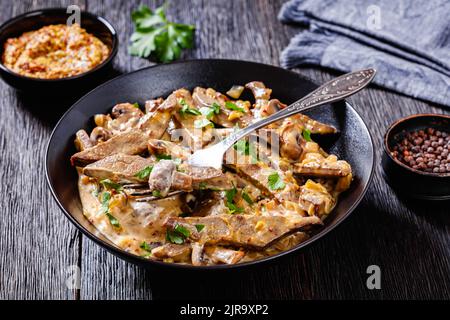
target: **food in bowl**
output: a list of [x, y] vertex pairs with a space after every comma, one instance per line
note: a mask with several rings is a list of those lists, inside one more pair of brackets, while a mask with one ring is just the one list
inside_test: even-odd
[[327, 153], [311, 138], [311, 134], [334, 134], [335, 128], [299, 113], [258, 131], [258, 138], [238, 141], [228, 152], [222, 169], [189, 166], [186, 160], [195, 149], [209, 146], [236, 130], [287, 106], [277, 99], [271, 99], [271, 90], [261, 82], [253, 81], [244, 86], [254, 94], [255, 101], [239, 100], [240, 94], [233, 92], [233, 99], [211, 88], [195, 88], [192, 93], [185, 89], [177, 89], [165, 99], [159, 98], [146, 101], [144, 110], [135, 103], [120, 103], [112, 108], [111, 114], [99, 114], [94, 117], [96, 126], [89, 135], [84, 129], [76, 133], [75, 144], [78, 150], [70, 159], [79, 173], [78, 187], [84, 215], [103, 234], [122, 250], [147, 258], [176, 263], [191, 264], [196, 266], [238, 263], [255, 260], [287, 250], [306, 240], [316, 227], [320, 226], [336, 205], [340, 193], [348, 189], [352, 180], [352, 168], [347, 162]]
[[105, 61], [110, 53], [110, 49], [99, 39], [82, 28], [77, 24], [70, 25], [58, 24], [45, 26], [37, 30], [27, 32], [16, 38], [9, 38], [4, 44], [2, 59], [4, 66], [14, 72], [23, 76], [44, 79], [57, 79], [70, 77], [84, 73], [94, 68], [98, 65]]
[[443, 174], [450, 173], [450, 133], [445, 131], [441, 131], [431, 127], [428, 128], [409, 132], [404, 131], [394, 136], [395, 144], [391, 153], [391, 154], [395, 159], [416, 170], [430, 173]]

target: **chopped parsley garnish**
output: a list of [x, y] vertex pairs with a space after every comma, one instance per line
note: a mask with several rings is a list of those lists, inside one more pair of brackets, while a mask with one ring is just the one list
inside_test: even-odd
[[225, 191], [226, 200], [225, 205], [229, 210], [230, 214], [238, 213], [242, 213], [244, 209], [237, 206], [234, 202], [234, 197], [236, 196], [237, 192], [236, 186], [235, 188], [233, 185], [233, 188]]
[[109, 211], [109, 202], [111, 198], [111, 196], [110, 192], [103, 192], [101, 197], [102, 211], [105, 212], [105, 213]]
[[154, 197], [159, 197], [157, 198], [161, 197], [161, 192], [158, 190], [154, 190], [153, 189], [152, 194]]
[[179, 111], [180, 114], [184, 119], [185, 115], [194, 115], [196, 116], [201, 115], [201, 112], [198, 110], [189, 106], [184, 99], [180, 99], [179, 102], [181, 105], [182, 106], [180, 110]]
[[220, 105], [218, 105], [215, 101], [211, 106], [203, 107], [199, 109], [202, 115], [203, 115], [209, 120], [211, 120], [213, 116], [220, 113]]
[[238, 207], [233, 203], [227, 202], [226, 205], [229, 210], [230, 214], [241, 213], [245, 210], [244, 209], [240, 207]]
[[196, 229], [199, 233], [200, 232], [204, 229], [205, 225], [201, 224], [195, 224]]
[[109, 179], [105, 179], [100, 181], [100, 183], [105, 187], [103, 188], [109, 189], [113, 189], [117, 191], [118, 192], [122, 191], [123, 189], [122, 185], [119, 184], [114, 182]]
[[311, 136], [311, 131], [307, 129], [304, 129], [302, 133], [304, 139], [309, 142], [313, 140], [311, 138], [310, 134]]
[[279, 172], [274, 172], [268, 176], [268, 185], [271, 190], [278, 190], [283, 189], [285, 188], [285, 184], [283, 180], [278, 173]]
[[237, 106], [236, 104], [230, 101], [226, 101], [225, 103], [225, 107], [230, 110], [238, 111], [244, 113], [246, 112], [245, 109], [242, 108]]
[[217, 103], [215, 102], [209, 107], [213, 110], [214, 114], [219, 114], [220, 112], [220, 105]]
[[250, 144], [250, 142], [244, 139], [241, 139], [234, 144], [234, 149], [239, 153], [243, 155], [250, 155], [252, 159], [252, 162], [255, 163], [257, 162], [257, 156], [256, 151], [254, 145]]
[[138, 177], [140, 179], [147, 179], [152, 171], [153, 170], [153, 166], [148, 166], [146, 167], [135, 174], [135, 177]]
[[117, 227], [115, 228], [119, 228], [120, 226], [120, 224], [118, 220], [113, 215], [108, 212], [106, 212], [106, 216], [107, 216], [112, 226]]
[[156, 57], [158, 61], [165, 62], [171, 61], [179, 58], [183, 49], [191, 48], [194, 43], [194, 35], [195, 27], [192, 25], [181, 24], [168, 21], [165, 14], [165, 6], [162, 6], [153, 11], [147, 5], [141, 5], [138, 9], [132, 12], [131, 17], [135, 27], [135, 30], [131, 36], [131, 43], [128, 50], [130, 54], [146, 58], [152, 54]]
[[214, 127], [214, 124], [210, 121], [207, 119], [199, 119], [194, 121], [194, 127], [198, 129], [204, 128], [205, 127], [210, 126]]
[[243, 191], [242, 190], [241, 196], [242, 194], [242, 198], [250, 205], [253, 205], [254, 202], [253, 201], [247, 192]]
[[112, 226], [113, 226], [117, 228], [121, 227], [119, 222], [109, 211], [109, 202], [111, 198], [111, 196], [110, 192], [103, 192], [101, 198], [102, 210], [108, 218]]
[[155, 155], [158, 161], [159, 160], [171, 160], [172, 158], [172, 156], [171, 155], [163, 154], [157, 154]]
[[140, 245], [140, 248], [146, 251], [151, 252], [152, 248], [147, 242], [143, 241]]
[[228, 190], [227, 189], [225, 193], [227, 201], [229, 202], [233, 202], [235, 195], [236, 197], [237, 191], [236, 187], [233, 186], [233, 188]]
[[190, 235], [190, 231], [181, 225], [177, 224], [176, 224], [174, 228], [171, 230], [167, 229], [166, 234], [166, 240], [172, 243], [176, 244], [180, 244], [184, 243], [185, 239], [189, 237]]
[[134, 107], [139, 109], [140, 108], [139, 103], [135, 102], [133, 105]]

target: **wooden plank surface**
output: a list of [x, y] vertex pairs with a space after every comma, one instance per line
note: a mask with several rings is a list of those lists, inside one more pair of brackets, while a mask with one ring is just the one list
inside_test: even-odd
[[[111, 255], [77, 232], [59, 210], [47, 190], [43, 173], [44, 150], [53, 122], [38, 111], [46, 105], [25, 104], [14, 91], [1, 82], [2, 95], [0, 102], [0, 149], [3, 153], [0, 163], [2, 175], [1, 194], [9, 195], [0, 199], [5, 217], [0, 225], [0, 298], [70, 298], [93, 299], [156, 299], [189, 298], [214, 299], [225, 297], [237, 299], [338, 299], [355, 298], [359, 299], [450, 298], [450, 270], [449, 203], [431, 203], [399, 199], [382, 178], [379, 164], [382, 136], [387, 126], [398, 117], [421, 112], [434, 112], [450, 114], [448, 110], [377, 88], [369, 88], [350, 99], [366, 121], [373, 135], [378, 160], [374, 180], [365, 199], [349, 219], [327, 236], [301, 252], [269, 266], [247, 272], [193, 275], [155, 273], [127, 263]], [[176, 21], [195, 24], [197, 28], [196, 48], [184, 54], [183, 58], [227, 58], [248, 60], [278, 65], [280, 52], [299, 29], [278, 23], [276, 16], [283, 1], [255, 0], [242, 1], [197, 0], [193, 1], [169, 1], [168, 17]], [[120, 47], [114, 66], [119, 73], [134, 70], [153, 64], [147, 60], [128, 56], [126, 48], [132, 29], [129, 13], [143, 1], [88, 0], [87, 9], [109, 19], [119, 31]], [[33, 8], [67, 5], [68, 2], [46, 1], [11, 2], [1, 1], [0, 6], [2, 14], [1, 21]], [[78, 263], [81, 268], [81, 291], [68, 290], [64, 285], [64, 271], [67, 266]], [[366, 288], [367, 267], [373, 264], [380, 266], [382, 274], [382, 289], [373, 291]], [[302, 68], [296, 70], [319, 83], [330, 79], [338, 73], [317, 68]], [[144, 1], [153, 8], [162, 1]], [[189, 290], [180, 290], [180, 283]]]
[[[0, 192], [0, 206], [2, 215], [0, 225], [0, 299], [73, 299], [79, 296], [78, 290], [71, 290], [66, 285], [67, 278], [72, 274], [69, 268], [80, 264], [79, 248], [81, 235], [66, 219], [53, 199], [45, 181], [44, 164], [45, 151], [48, 139], [54, 124], [54, 117], [50, 116], [61, 112], [53, 111], [47, 103], [31, 101], [25, 96], [20, 96], [11, 88], [0, 80], [0, 171], [1, 175]], [[75, 1], [49, 1], [45, 3], [37, 1], [0, 1], [0, 24], [12, 17], [25, 12], [43, 7], [67, 5]]]

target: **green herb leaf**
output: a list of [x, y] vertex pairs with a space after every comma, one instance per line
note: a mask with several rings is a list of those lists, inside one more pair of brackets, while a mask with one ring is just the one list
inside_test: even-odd
[[208, 107], [201, 107], [199, 110], [204, 117], [209, 120], [211, 120], [214, 115], [214, 110]]
[[226, 196], [227, 202], [228, 202], [232, 203], [237, 193], [237, 191], [236, 187], [231, 188], [233, 189], [226, 190], [225, 194]]
[[171, 61], [180, 57], [182, 49], [191, 48], [194, 42], [194, 34], [195, 26], [180, 24], [167, 21], [163, 6], [158, 8], [154, 12], [148, 7], [142, 4], [136, 11], [132, 12], [131, 16], [135, 26], [135, 31], [131, 37], [131, 44], [129, 47], [129, 54], [147, 58], [152, 53], [159, 61], [166, 62]]
[[120, 224], [118, 220], [113, 215], [108, 212], [106, 212], [106, 216], [107, 216], [112, 226], [117, 227], [115, 228], [120, 228]]
[[208, 120], [211, 120], [213, 116], [220, 113], [220, 105], [218, 105], [215, 101], [211, 106], [205, 107], [201, 107], [199, 110], [203, 116], [204, 115]]
[[172, 156], [171, 155], [163, 154], [157, 154], [155, 155], [158, 161], [159, 160], [171, 160], [172, 158]]
[[122, 191], [123, 189], [122, 185], [119, 184], [114, 182], [109, 179], [105, 179], [100, 181], [100, 183], [105, 187], [103, 188], [109, 189], [113, 189], [117, 191], [118, 192]]
[[111, 197], [111, 193], [109, 192], [103, 192], [101, 196], [101, 207], [103, 212], [108, 218], [112, 226], [113, 225], [115, 227], [120, 228], [120, 224], [118, 220], [109, 212], [109, 204]]
[[183, 244], [185, 240], [185, 238], [181, 235], [173, 230], [169, 230], [169, 228], [166, 232], [166, 240], [172, 243], [177, 244]]
[[174, 227], [174, 231], [175, 231], [181, 234], [185, 237], [186, 237], [186, 238], [190, 236], [190, 231], [181, 225], [179, 224], [178, 224]]
[[242, 192], [242, 197], [249, 205], [253, 205], [254, 202], [253, 201], [247, 192], [243, 191]]
[[174, 228], [171, 230], [167, 229], [166, 234], [166, 240], [172, 243], [179, 244], [180, 244], [184, 243], [185, 239], [189, 237], [190, 235], [190, 231], [181, 225], [180, 224], [176, 224]]
[[135, 177], [139, 177], [138, 178], [143, 180], [148, 178], [153, 169], [153, 166], [148, 166], [146, 167], [135, 174]]
[[240, 140], [233, 145], [234, 149], [241, 154], [246, 155], [250, 155], [252, 159], [252, 163], [256, 163], [258, 160], [258, 159], [255, 148], [250, 142], [244, 139], [242, 139]]
[[101, 198], [102, 209], [104, 213], [108, 212], [109, 210], [109, 202], [111, 198], [111, 196], [110, 192], [103, 192]]
[[210, 126], [214, 127], [213, 123], [207, 119], [199, 119], [194, 121], [194, 127], [198, 129], [204, 128], [205, 127]]
[[186, 114], [197, 116], [202, 114], [200, 111], [194, 108], [192, 108], [188, 105], [184, 99], [180, 99], [179, 102], [181, 105], [182, 106], [180, 110], [179, 111], [180, 115], [184, 118]]
[[138, 103], [136, 101], [133, 105], [134, 107], [139, 109], [140, 107]]
[[236, 196], [237, 192], [236, 186], [235, 188], [233, 185], [233, 188], [228, 190], [227, 189], [225, 193], [226, 199], [225, 206], [228, 208], [231, 214], [244, 212], [243, 211], [243, 208], [237, 207], [235, 203], [234, 202], [234, 197]]
[[233, 203], [227, 202], [226, 205], [229, 210], [230, 214], [241, 213], [245, 210], [244, 209], [240, 207], [238, 207]]
[[238, 111], [244, 113], [245, 113], [245, 109], [242, 108], [237, 106], [236, 104], [230, 101], [226, 101], [225, 103], [225, 107], [230, 110]]
[[200, 232], [204, 229], [205, 225], [201, 224], [196, 224], [195, 226], [198, 232]]
[[153, 196], [156, 197], [161, 197], [161, 192], [158, 190], [153, 190], [152, 193]]
[[310, 130], [306, 129], [304, 129], [302, 133], [304, 139], [309, 142], [312, 141], [311, 136], [310, 137], [311, 133]]
[[268, 176], [268, 184], [270, 189], [273, 190], [278, 190], [283, 189], [285, 188], [285, 184], [283, 180], [278, 173], [279, 172], [275, 172]]
[[220, 105], [218, 103], [214, 102], [211, 106], [211, 108], [215, 114], [219, 114], [220, 112]]
[[147, 242], [143, 241], [140, 245], [140, 248], [146, 251], [151, 252], [152, 248]]

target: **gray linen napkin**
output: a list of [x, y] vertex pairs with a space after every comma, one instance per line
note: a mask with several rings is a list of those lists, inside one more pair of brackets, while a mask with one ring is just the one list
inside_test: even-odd
[[294, 37], [281, 56], [281, 64], [288, 68], [308, 64], [324, 66], [346, 72], [373, 66], [379, 72], [373, 81], [380, 86], [414, 97], [450, 107], [450, 0], [415, 1], [411, 0], [396, 1], [388, 0], [369, 1], [355, 0], [336, 1], [330, 0], [292, 0], [284, 4], [279, 14], [279, 20], [288, 23], [297, 23], [307, 28]]

